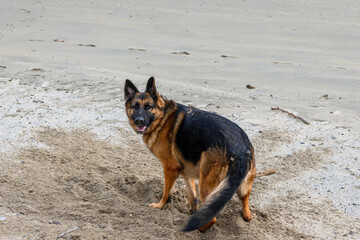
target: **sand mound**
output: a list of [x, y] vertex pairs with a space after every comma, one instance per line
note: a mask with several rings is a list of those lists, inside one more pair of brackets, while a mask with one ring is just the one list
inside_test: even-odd
[[[116, 239], [167, 239], [171, 238], [182, 239], [207, 239], [211, 237], [231, 239], [245, 238], [250, 239], [263, 239], [276, 237], [289, 239], [312, 238], [312, 234], [306, 234], [302, 228], [317, 228], [311, 224], [327, 216], [339, 217], [340, 213], [332, 208], [332, 203], [328, 201], [318, 203], [314, 202], [304, 189], [293, 189], [287, 182], [291, 179], [296, 179], [300, 172], [322, 166], [323, 158], [329, 156], [326, 150], [322, 149], [300, 151], [294, 154], [275, 158], [278, 171], [275, 175], [256, 179], [251, 202], [253, 217], [251, 223], [244, 222], [241, 216], [241, 204], [235, 196], [219, 215], [217, 225], [205, 233], [195, 232], [184, 234], [178, 231], [188, 218], [188, 206], [182, 179], [177, 181], [176, 190], [171, 202], [161, 211], [148, 207], [149, 203], [160, 200], [163, 182], [161, 163], [146, 150], [140, 139], [131, 141], [131, 148], [125, 145], [115, 145], [103, 140], [99, 140], [92, 132], [76, 129], [71, 130], [44, 128], [36, 132], [36, 138], [44, 147], [33, 146], [22, 150], [15, 155], [16, 161], [1, 161], [0, 166], [7, 173], [1, 176], [1, 193], [0, 197], [2, 205], [14, 213], [7, 215], [6, 225], [0, 225], [2, 234], [14, 239], [23, 237], [53, 239], [69, 229], [77, 228], [63, 236], [72, 239], [99, 239], [103, 238]], [[290, 136], [275, 130], [263, 131], [254, 141], [260, 155], [268, 154], [273, 150], [265, 148], [261, 150], [260, 146], [264, 144], [274, 147], [284, 141], [292, 142]], [[266, 192], [270, 194], [263, 201], [263, 197]], [[344, 225], [338, 221], [335, 221], [337, 225]], [[295, 222], [301, 223], [294, 226]]]

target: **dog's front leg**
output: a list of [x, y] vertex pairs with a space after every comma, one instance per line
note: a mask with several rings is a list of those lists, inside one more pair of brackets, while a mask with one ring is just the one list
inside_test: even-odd
[[163, 194], [162, 198], [159, 203], [152, 203], [148, 205], [151, 207], [161, 209], [165, 206], [169, 198], [169, 194], [170, 195], [174, 184], [179, 175], [179, 170], [177, 169], [172, 169], [164, 168], [164, 172], [165, 182]]

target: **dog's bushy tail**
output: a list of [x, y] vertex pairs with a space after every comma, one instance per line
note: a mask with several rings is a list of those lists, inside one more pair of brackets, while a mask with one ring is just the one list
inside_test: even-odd
[[182, 230], [184, 232], [192, 231], [199, 228], [203, 226], [212, 220], [223, 208], [226, 204], [232, 197], [240, 185], [246, 174], [249, 168], [248, 160], [244, 158], [236, 157], [230, 157], [229, 169], [226, 177], [210, 195], [208, 195], [205, 202], [197, 212], [191, 216], [186, 225]]

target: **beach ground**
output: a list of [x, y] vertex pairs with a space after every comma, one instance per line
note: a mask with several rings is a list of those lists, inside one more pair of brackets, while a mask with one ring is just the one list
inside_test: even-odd
[[[241, 2], [231, 0], [207, 3], [184, 2], [181, 6], [163, 1], [155, 3], [136, 1], [127, 4], [116, 1], [78, 1], [74, 2], [52, 1], [1, 1], [0, 34], [0, 239], [309, 239], [360, 239], [360, 125], [359, 39], [356, 33], [360, 32], [359, 7], [357, 1], [349, 1], [345, 4], [329, 0], [326, 5], [281, 0]], [[177, 181], [171, 202], [162, 210], [152, 209], [148, 204], [159, 200], [162, 194], [163, 176], [161, 163], [145, 147], [140, 136], [131, 130], [124, 111], [123, 86], [126, 78], [130, 78], [142, 91], [149, 76], [155, 76], [158, 91], [168, 98], [225, 116], [244, 128], [255, 148], [257, 171], [276, 169], [276, 174], [256, 178], [250, 199], [251, 221], [246, 223], [241, 216], [242, 205], [235, 196], [218, 215], [217, 224], [204, 233], [197, 232], [183, 233], [179, 231], [188, 219], [188, 206], [182, 178]], [[270, 109], [277, 106], [307, 120], [308, 124], [281, 111]]]

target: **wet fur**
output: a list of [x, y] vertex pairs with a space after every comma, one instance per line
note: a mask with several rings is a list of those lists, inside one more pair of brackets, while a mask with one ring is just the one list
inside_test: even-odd
[[[126, 112], [130, 123], [134, 130], [139, 131], [134, 120], [140, 114], [143, 118], [148, 120], [146, 130], [143, 134], [143, 141], [154, 155], [160, 160], [163, 166], [165, 181], [163, 196], [159, 203], [153, 203], [149, 206], [160, 209], [165, 206], [172, 191], [176, 179], [181, 175], [185, 179], [187, 196], [192, 210], [197, 212], [190, 217], [183, 231], [191, 231], [197, 229], [204, 231], [216, 222], [216, 214], [220, 211], [236, 192], [243, 204], [243, 218], [250, 221], [251, 215], [249, 208], [249, 198], [256, 173], [254, 154], [254, 150], [246, 134], [239, 126], [227, 119], [216, 114], [179, 104], [158, 94], [153, 77], [148, 80], [145, 92], [139, 92], [131, 81], [126, 80], [125, 87]], [[201, 205], [199, 210], [194, 180], [199, 178], [199, 194]], [[138, 110], [133, 108], [134, 104], [140, 104]]]

